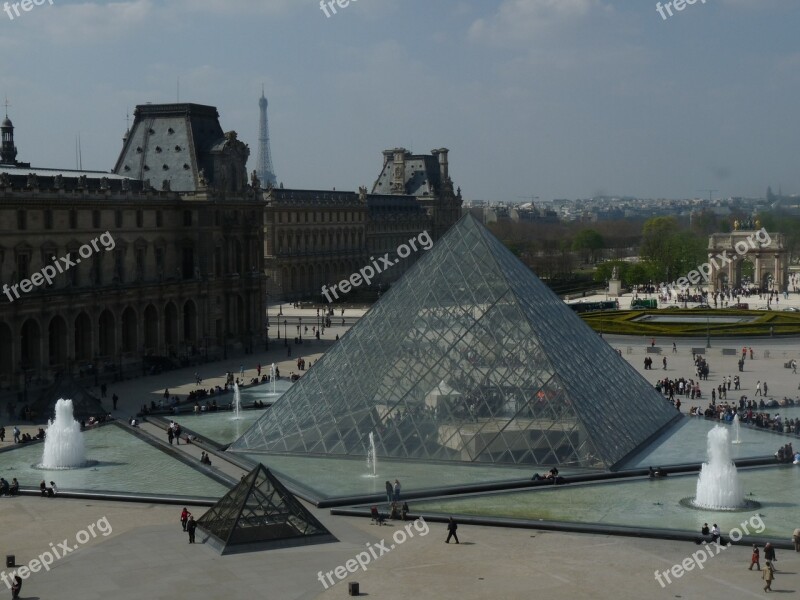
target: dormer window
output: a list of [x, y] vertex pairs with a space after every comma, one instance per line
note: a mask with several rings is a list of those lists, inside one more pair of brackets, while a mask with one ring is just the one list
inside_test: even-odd
[[169, 166], [167, 164], [163, 164], [162, 168], [164, 171], [169, 170]]
[[149, 128], [149, 134], [155, 134], [155, 130], [151, 128]]
[[160, 146], [156, 146], [155, 150], [157, 154], [162, 152], [162, 148]]
[[144, 169], [145, 171], [149, 171], [150, 169], [148, 165], [144, 165]]
[[174, 129], [170, 127], [169, 129], [168, 127], [168, 133], [170, 134], [174, 134]]
[[175, 151], [178, 152], [182, 151], [181, 150], [181, 147], [178, 145], [175, 146]]
[[139, 146], [137, 146], [136, 151], [138, 153], [142, 153], [143, 151], [143, 149]]

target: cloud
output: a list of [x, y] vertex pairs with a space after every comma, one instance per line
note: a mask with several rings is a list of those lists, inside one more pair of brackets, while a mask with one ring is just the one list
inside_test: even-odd
[[493, 16], [486, 18], [479, 18], [472, 23], [469, 32], [470, 38], [476, 41], [486, 41], [492, 43], [506, 43], [510, 41], [530, 40], [531, 35], [558, 24], [585, 17], [595, 10], [610, 10], [601, 0], [504, 0]]
[[[87, 2], [77, 4], [45, 5], [38, 9], [35, 19], [27, 20], [26, 26], [35, 27], [40, 36], [53, 42], [72, 45], [83, 42], [95, 44], [99, 42], [118, 39], [120, 36], [134, 32], [143, 24], [149, 21], [156, 10], [151, 0], [131, 0], [122, 2], [113, 2], [102, 4]], [[45, 35], [40, 35], [43, 29]]]
[[216, 13], [239, 17], [247, 15], [281, 15], [286, 14], [293, 8], [298, 8], [304, 4], [295, 0], [227, 0], [223, 1], [217, 0], [170, 0], [169, 7], [177, 12], [193, 12]]

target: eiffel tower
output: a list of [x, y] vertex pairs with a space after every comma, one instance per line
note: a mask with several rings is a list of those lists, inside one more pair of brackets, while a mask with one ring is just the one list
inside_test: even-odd
[[268, 101], [264, 94], [264, 90], [262, 85], [262, 95], [259, 100], [260, 116], [260, 127], [258, 157], [257, 174], [259, 179], [264, 187], [271, 186], [275, 186], [277, 182], [272, 161], [269, 137], [269, 131], [267, 113]]

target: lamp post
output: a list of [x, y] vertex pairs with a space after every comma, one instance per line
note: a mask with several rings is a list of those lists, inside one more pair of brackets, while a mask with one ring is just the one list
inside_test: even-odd
[[299, 318], [298, 321], [298, 329], [299, 339], [299, 343], [302, 344], [302, 318]]
[[265, 285], [266, 307], [266, 319], [265, 342], [265, 351], [269, 351], [269, 296], [268, 285], [269, 275], [265, 275]]
[[710, 339], [710, 326], [709, 317], [707, 314], [707, 339], [706, 348], [709, 349], [711, 348]]
[[284, 323], [284, 346], [288, 346], [287, 327], [287, 321], [285, 318]]

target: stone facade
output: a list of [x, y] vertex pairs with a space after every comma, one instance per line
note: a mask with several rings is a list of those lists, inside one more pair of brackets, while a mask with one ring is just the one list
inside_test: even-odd
[[367, 205], [354, 192], [302, 190], [272, 188], [263, 193], [266, 203], [264, 212], [265, 266], [269, 279], [268, 292], [271, 299], [284, 300], [318, 299], [322, 285], [337, 282], [359, 269], [367, 258], [366, 247]]
[[709, 238], [708, 252], [710, 284], [713, 291], [720, 291], [742, 287], [742, 265], [747, 259], [753, 262], [753, 280], [750, 284], [760, 290], [783, 292], [788, 289], [789, 279], [788, 271], [789, 261], [789, 253], [785, 244], [784, 234], [775, 232], [767, 232], [755, 229], [739, 230], [737, 221], [736, 228], [733, 232], [712, 234]]
[[[0, 297], [0, 392], [37, 388], [61, 373], [111, 377], [121, 372], [142, 374], [162, 356], [176, 364], [225, 356], [230, 349], [250, 350], [264, 337], [263, 202], [255, 189], [219, 175], [226, 169], [245, 174], [246, 154], [233, 135], [228, 134], [217, 140], [218, 160], [211, 159], [209, 180], [197, 177], [197, 189], [186, 192], [171, 191], [169, 183], [153, 187], [148, 180], [138, 180], [111, 173], [28, 168], [13, 164], [0, 165], [0, 281], [5, 286]], [[68, 256], [75, 264], [27, 293], [20, 283], [28, 278], [35, 284], [38, 273]], [[156, 131], [162, 126], [156, 117], [147, 124]]]
[[[370, 193], [362, 186], [357, 193], [352, 192], [270, 189], [265, 193], [265, 264], [269, 274], [269, 294], [272, 298], [290, 301], [305, 300], [322, 301], [321, 287], [339, 283], [386, 253], [392, 261], [399, 260], [395, 249], [426, 230], [434, 242], [461, 217], [461, 190], [455, 191], [449, 174], [447, 149], [434, 150], [431, 155], [412, 155], [402, 148], [385, 151], [383, 168]], [[370, 288], [379, 293], [404, 274], [421, 254], [415, 252], [375, 278]]]
[[[193, 104], [137, 105], [133, 127], [124, 135], [122, 151], [112, 172], [42, 169], [18, 162], [11, 120], [2, 121], [0, 155], [0, 270], [0, 395], [39, 388], [64, 373], [96, 379], [148, 372], [152, 365], [188, 363], [225, 357], [230, 349], [250, 351], [266, 338], [266, 301], [321, 299], [322, 285], [332, 286], [387, 253], [394, 260], [398, 246], [426, 231], [434, 241], [460, 218], [461, 196], [449, 178], [446, 148], [415, 156], [401, 149], [384, 152], [384, 167], [370, 194], [364, 186], [357, 192], [298, 190], [263, 187], [254, 173], [248, 184], [246, 166], [249, 150], [234, 132], [223, 132], [215, 107]], [[371, 286], [379, 292], [401, 276], [420, 255], [418, 251], [380, 275]], [[43, 275], [56, 265], [67, 266], [44, 282]]]

